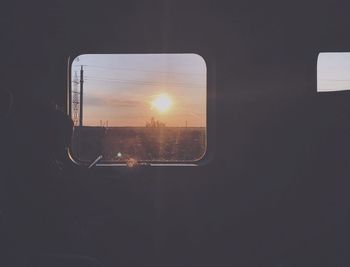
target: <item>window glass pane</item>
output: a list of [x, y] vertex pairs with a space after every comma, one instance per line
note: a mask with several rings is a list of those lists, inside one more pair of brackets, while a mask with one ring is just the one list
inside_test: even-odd
[[206, 114], [207, 108], [206, 89], [206, 64], [202, 57], [195, 54], [91, 54], [78, 56], [73, 62], [71, 69], [71, 113], [75, 126], [72, 147], [72, 156], [78, 161], [91, 161], [102, 155], [101, 163], [120, 163], [132, 160], [148, 162], [189, 162], [196, 161], [202, 158], [206, 150]]
[[320, 53], [318, 58], [317, 69], [317, 91], [320, 92], [341, 91], [346, 90], [350, 90], [350, 53], [340, 52], [333, 52], [331, 53]]

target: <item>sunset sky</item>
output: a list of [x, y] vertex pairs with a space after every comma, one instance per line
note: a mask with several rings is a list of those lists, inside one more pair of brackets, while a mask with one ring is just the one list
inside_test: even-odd
[[153, 117], [169, 126], [185, 126], [187, 120], [188, 127], [206, 127], [206, 65], [202, 57], [195, 54], [132, 54], [81, 55], [72, 62], [72, 82], [76, 72], [79, 79], [81, 65], [83, 65], [84, 73], [84, 126], [100, 126], [100, 119], [104, 122], [108, 121], [109, 126], [143, 126]]
[[334, 52], [332, 53], [320, 53], [318, 58], [317, 69], [317, 91], [320, 92], [337, 91], [346, 90], [350, 90], [350, 53], [340, 52]]

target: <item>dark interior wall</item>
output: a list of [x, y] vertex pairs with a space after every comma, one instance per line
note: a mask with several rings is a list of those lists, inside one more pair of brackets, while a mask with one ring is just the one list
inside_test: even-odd
[[212, 86], [208, 89], [216, 106], [213, 120], [209, 122], [215, 129], [215, 155], [207, 165], [193, 168], [153, 168], [144, 170], [72, 172], [68, 181], [53, 185], [66, 197], [56, 206], [68, 219], [57, 218], [57, 227], [63, 233], [60, 240], [52, 239], [48, 245], [64, 252], [83, 253], [97, 258], [109, 266], [348, 266], [350, 261], [347, 255], [350, 219], [348, 206], [349, 146], [349, 126], [348, 121], [350, 96], [347, 92], [316, 95], [316, 70], [317, 56], [320, 51], [350, 51], [348, 3], [337, 1], [157, 1], [46, 1], [41, 3], [30, 1], [5, 3], [0, 12], [1, 46], [1, 69], [3, 86], [11, 89], [17, 97], [57, 103], [63, 107], [66, 102], [67, 66], [68, 57], [82, 53], [137, 53], [192, 52], [202, 55], [207, 61]]

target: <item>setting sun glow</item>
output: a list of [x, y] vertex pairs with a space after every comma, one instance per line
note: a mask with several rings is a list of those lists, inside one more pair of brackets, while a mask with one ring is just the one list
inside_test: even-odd
[[160, 112], [162, 113], [167, 111], [170, 109], [173, 104], [173, 103], [170, 97], [166, 94], [160, 94], [162, 95], [158, 95], [151, 103], [152, 108], [154, 108]]

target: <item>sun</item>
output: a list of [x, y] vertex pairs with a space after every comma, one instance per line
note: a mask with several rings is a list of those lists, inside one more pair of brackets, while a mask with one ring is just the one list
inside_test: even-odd
[[167, 111], [170, 109], [173, 104], [172, 100], [171, 99], [166, 93], [158, 95], [151, 103], [151, 106], [156, 109], [160, 112], [162, 113]]

